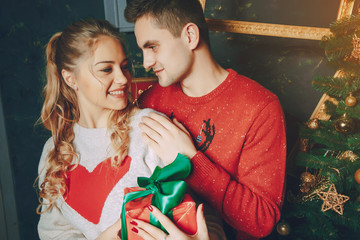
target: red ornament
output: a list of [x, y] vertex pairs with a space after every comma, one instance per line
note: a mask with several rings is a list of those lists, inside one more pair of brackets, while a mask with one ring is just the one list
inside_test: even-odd
[[359, 169], [355, 172], [354, 177], [355, 179], [358, 184], [360, 184], [360, 169]]

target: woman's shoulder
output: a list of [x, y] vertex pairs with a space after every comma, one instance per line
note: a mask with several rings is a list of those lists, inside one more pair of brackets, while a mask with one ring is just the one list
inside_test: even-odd
[[43, 149], [52, 149], [54, 146], [53, 138], [51, 137], [49, 137], [45, 143]]
[[135, 108], [137, 109], [134, 111], [136, 111], [134, 115], [139, 115], [143, 116], [147, 115], [151, 112], [159, 113], [159, 112], [153, 109], [149, 108], [141, 108], [143, 109], [139, 108]]
[[43, 172], [45, 167], [47, 158], [50, 151], [54, 148], [54, 145], [53, 138], [51, 136], [45, 143], [42, 152], [38, 166], [38, 172], [39, 174]]
[[43, 147], [41, 158], [42, 159], [46, 158], [47, 154], [54, 148], [54, 142], [52, 137], [48, 138]]
[[163, 115], [163, 114], [157, 111], [150, 108], [145, 108], [143, 109], [137, 108], [133, 110], [134, 112], [134, 113], [131, 118], [131, 124], [137, 124], [141, 122], [142, 117], [150, 115], [148, 114], [150, 113], [157, 113]]

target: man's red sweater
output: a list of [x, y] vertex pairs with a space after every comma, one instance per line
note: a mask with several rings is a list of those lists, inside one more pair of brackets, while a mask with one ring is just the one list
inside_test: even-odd
[[142, 108], [152, 108], [169, 116], [174, 117], [184, 125], [191, 134], [198, 152], [191, 160], [193, 167], [192, 173], [186, 180], [192, 189], [219, 211], [227, 222], [234, 228], [238, 230], [237, 239], [255, 239], [269, 235], [280, 217], [280, 211], [284, 197], [286, 158], [286, 138], [283, 112], [277, 97], [256, 82], [238, 74], [233, 69], [228, 69], [229, 73], [226, 79], [214, 90], [203, 97], [189, 97], [183, 93], [179, 84], [164, 88], [157, 84], [143, 93], [138, 101]]

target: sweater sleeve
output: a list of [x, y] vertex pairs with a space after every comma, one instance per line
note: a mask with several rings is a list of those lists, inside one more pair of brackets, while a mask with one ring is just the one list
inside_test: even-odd
[[[50, 211], [44, 212], [46, 209], [46, 205], [43, 205], [41, 211], [45, 213], [40, 214], [40, 219], [38, 223], [38, 232], [40, 240], [46, 240], [50, 239], [55, 240], [60, 240], [73, 239], [75, 240], [86, 239], [84, 235], [80, 231], [67, 221], [58, 208], [54, 206]], [[54, 146], [51, 137], [45, 144], [43, 149], [38, 168], [39, 176], [39, 189], [44, 179], [46, 171], [46, 161], [48, 154]]]
[[[236, 175], [232, 176], [219, 165], [215, 163], [200, 151], [192, 158], [193, 170], [191, 174], [186, 181], [199, 195], [210, 202], [222, 215], [225, 220], [233, 227], [238, 230], [256, 237], [263, 237], [269, 235], [280, 217], [280, 211], [284, 195], [285, 174], [286, 162], [286, 139], [283, 112], [278, 100], [270, 103], [258, 113], [247, 133], [246, 138], [239, 159]], [[223, 156], [224, 162], [227, 156]]]

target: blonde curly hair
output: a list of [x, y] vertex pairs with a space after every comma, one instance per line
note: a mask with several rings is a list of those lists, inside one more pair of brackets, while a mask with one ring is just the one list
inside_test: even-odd
[[[46, 171], [44, 179], [40, 186], [39, 195], [39, 205], [36, 211], [39, 214], [46, 212], [56, 205], [55, 203], [58, 197], [66, 193], [67, 189], [65, 182], [66, 176], [66, 172], [72, 170], [77, 167], [79, 160], [73, 145], [74, 136], [73, 125], [78, 122], [80, 117], [79, 108], [75, 91], [65, 83], [61, 73], [63, 69], [70, 71], [75, 71], [79, 62], [83, 57], [93, 53], [96, 40], [103, 36], [109, 36], [119, 41], [124, 46], [123, 41], [117, 29], [105, 20], [98, 20], [88, 19], [74, 22], [61, 32], [54, 34], [49, 41], [46, 48], [46, 84], [43, 90], [44, 98], [41, 114], [41, 121], [45, 128], [51, 131], [54, 147], [49, 153], [43, 171]], [[113, 168], [119, 166], [122, 160], [128, 154], [129, 140], [129, 118], [137, 110], [129, 100], [125, 109], [112, 111], [107, 124], [108, 128], [110, 132], [111, 144], [115, 154], [111, 159]], [[41, 207], [46, 204], [48, 207], [45, 211], [41, 212]], [[69, 168], [75, 162], [74, 168]]]

